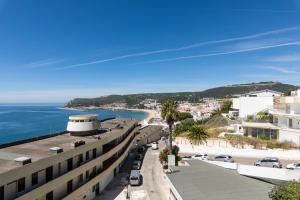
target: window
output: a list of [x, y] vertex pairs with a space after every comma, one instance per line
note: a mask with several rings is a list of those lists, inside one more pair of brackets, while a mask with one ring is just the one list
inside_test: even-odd
[[79, 166], [83, 161], [83, 154], [79, 154], [78, 157], [78, 161], [77, 165]]
[[87, 170], [86, 173], [86, 179], [89, 179], [89, 170]]
[[53, 200], [53, 191], [52, 191], [48, 193], [46, 195], [46, 200]]
[[4, 200], [4, 186], [1, 186], [0, 189], [0, 200]]
[[70, 194], [73, 190], [73, 181], [71, 180], [67, 182], [67, 193]]
[[67, 160], [67, 165], [68, 171], [72, 170], [73, 168], [73, 158], [71, 158]]
[[58, 163], [58, 173], [60, 176], [61, 172], [61, 163]]
[[89, 157], [89, 151], [87, 151], [86, 154], [86, 160], [87, 160], [91, 159]]
[[19, 192], [21, 192], [25, 190], [25, 177], [22, 178], [18, 180], [18, 184], [17, 187], [18, 185], [17, 190]]
[[83, 182], [83, 174], [80, 174], [78, 177], [78, 182], [81, 183]]
[[93, 150], [93, 158], [96, 158], [96, 153], [97, 151], [95, 147]]
[[52, 180], [53, 178], [53, 167], [52, 166], [47, 168], [46, 169], [46, 182], [48, 182]]
[[38, 185], [38, 172], [36, 172], [32, 174], [32, 186], [36, 185], [37, 183]]

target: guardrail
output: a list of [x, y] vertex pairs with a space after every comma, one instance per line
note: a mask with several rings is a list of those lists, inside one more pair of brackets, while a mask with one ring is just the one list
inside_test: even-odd
[[238, 168], [237, 169], [238, 173], [242, 175], [260, 178], [271, 179], [273, 179], [285, 181], [299, 181], [300, 179], [300, 171], [298, 170], [281, 169], [277, 168], [260, 167], [256, 166], [244, 165], [238, 164]]
[[215, 161], [204, 161], [211, 164], [212, 164], [228, 169], [237, 170], [238, 166], [238, 164], [236, 163], [227, 162]]
[[257, 166], [246, 165], [235, 163], [224, 162], [218, 161], [205, 161], [205, 162], [219, 166], [227, 169], [236, 170], [241, 175], [247, 176], [255, 178], [262, 179], [269, 182], [273, 182], [270, 180], [289, 181], [300, 181], [300, 170], [294, 170], [278, 168], [261, 167]]

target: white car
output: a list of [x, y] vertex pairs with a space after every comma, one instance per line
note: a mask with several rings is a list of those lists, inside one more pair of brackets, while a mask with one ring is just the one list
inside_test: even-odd
[[152, 150], [157, 150], [158, 148], [158, 143], [152, 143]]
[[201, 154], [196, 154], [192, 157], [193, 159], [202, 160], [207, 160], [208, 159], [208, 155], [204, 153], [199, 153]]
[[300, 169], [300, 162], [296, 163], [289, 164], [285, 167], [288, 169], [293, 169], [291, 170], [296, 169]]

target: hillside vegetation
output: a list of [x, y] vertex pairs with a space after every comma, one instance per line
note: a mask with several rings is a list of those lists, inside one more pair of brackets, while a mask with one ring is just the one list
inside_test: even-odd
[[137, 104], [146, 99], [156, 99], [160, 102], [164, 102], [165, 100], [170, 99], [177, 101], [182, 101], [199, 102], [202, 98], [209, 97], [220, 98], [229, 97], [236, 94], [243, 94], [252, 91], [264, 90], [265, 89], [273, 90], [285, 93], [298, 88], [298, 86], [288, 84], [284, 84], [279, 82], [261, 82], [257, 83], [242, 84], [223, 86], [210, 89], [199, 92], [188, 92], [166, 93], [152, 93], [140, 94], [118, 95], [113, 95], [105, 96], [94, 98], [78, 98], [74, 99], [67, 103], [66, 107], [94, 106], [100, 106], [108, 104], [117, 103], [126, 103], [130, 107]]

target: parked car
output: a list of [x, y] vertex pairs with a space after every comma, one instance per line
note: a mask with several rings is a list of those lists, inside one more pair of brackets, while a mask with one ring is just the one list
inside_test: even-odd
[[136, 186], [140, 185], [141, 179], [140, 171], [138, 170], [131, 170], [130, 177], [129, 176], [129, 181], [131, 186]]
[[229, 162], [233, 163], [234, 161], [232, 157], [233, 156], [227, 155], [219, 155], [215, 156], [213, 160], [216, 161]]
[[143, 146], [139, 146], [138, 149], [138, 153], [142, 153], [147, 149]]
[[132, 170], [139, 170], [141, 167], [141, 161], [137, 160], [134, 160], [132, 164]]
[[135, 160], [142, 161], [143, 159], [143, 158], [142, 154], [138, 154], [135, 156]]
[[156, 142], [152, 143], [152, 150], [158, 150], [158, 144], [159, 143]]
[[254, 164], [255, 166], [268, 167], [278, 168], [282, 168], [282, 164], [280, 162], [278, 158], [274, 157], [267, 157], [260, 160], [257, 160]]
[[207, 160], [208, 156], [208, 155], [204, 153], [200, 153], [198, 154], [194, 154], [196, 155], [192, 156], [193, 159], [202, 160]]
[[181, 156], [181, 159], [184, 160], [191, 160], [192, 158], [193, 157], [189, 155], [188, 155]]
[[300, 169], [300, 162], [296, 163], [292, 163], [287, 165], [286, 168], [288, 169], [292, 169], [292, 170], [296, 169]]

